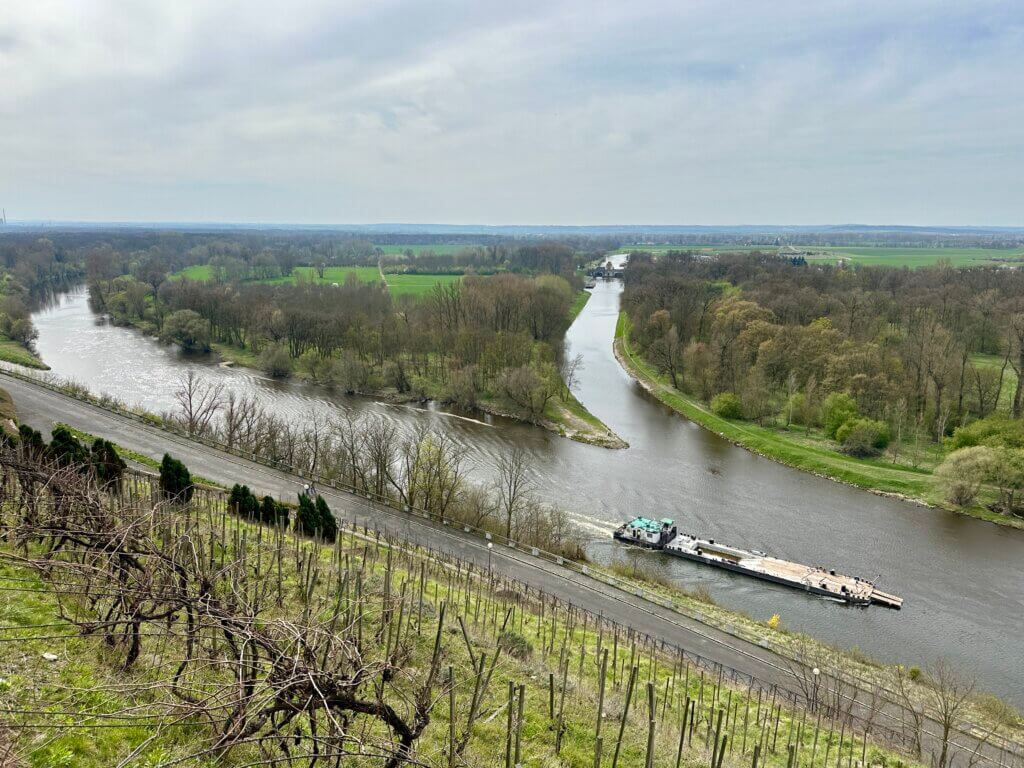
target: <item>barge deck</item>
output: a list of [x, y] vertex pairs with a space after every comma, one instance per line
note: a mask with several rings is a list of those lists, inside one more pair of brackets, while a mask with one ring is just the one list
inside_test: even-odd
[[615, 539], [629, 544], [662, 551], [669, 555], [687, 559], [791, 587], [854, 605], [877, 604], [896, 609], [902, 608], [903, 599], [877, 589], [872, 582], [858, 577], [837, 574], [835, 570], [806, 565], [770, 556], [763, 552], [742, 549], [679, 532], [671, 519], [657, 521], [641, 518], [635, 518], [616, 529], [613, 535]]

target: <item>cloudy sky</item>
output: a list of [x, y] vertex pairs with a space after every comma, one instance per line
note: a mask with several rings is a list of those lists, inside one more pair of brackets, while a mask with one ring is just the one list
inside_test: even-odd
[[785, 2], [618, 1], [468, 2], [186, 0], [6, 0], [0, 13], [0, 204], [16, 219], [350, 223], [401, 222], [581, 224], [616, 223], [875, 223], [1024, 225], [1024, 6], [1017, 2]]

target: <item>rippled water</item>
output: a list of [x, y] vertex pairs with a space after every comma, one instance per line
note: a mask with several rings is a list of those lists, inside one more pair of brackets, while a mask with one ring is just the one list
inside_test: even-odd
[[[718, 603], [764, 619], [777, 612], [785, 625], [846, 648], [857, 647], [883, 661], [919, 664], [943, 655], [978, 676], [981, 686], [1024, 704], [1024, 532], [869, 494], [778, 465], [737, 448], [678, 416], [649, 397], [616, 363], [611, 348], [621, 286], [602, 282], [567, 335], [572, 352], [585, 356], [577, 394], [587, 407], [632, 445], [628, 450], [613, 451], [568, 441], [536, 428], [501, 419], [379, 403], [370, 399], [340, 396], [310, 385], [277, 382], [250, 371], [218, 366], [212, 358], [187, 356], [129, 329], [113, 327], [90, 313], [83, 290], [68, 294], [33, 317], [40, 334], [37, 350], [55, 372], [154, 411], [171, 409], [180, 372], [188, 365], [238, 391], [257, 395], [278, 413], [300, 419], [315, 408], [379, 412], [407, 427], [425, 419], [443, 427], [468, 448], [482, 480], [497, 457], [516, 443], [531, 453], [536, 484], [546, 499], [570, 511], [595, 558], [634, 557], [684, 586], [706, 585]], [[625, 549], [609, 540], [612, 528], [622, 519], [640, 513], [653, 517], [674, 517], [683, 529], [807, 563], [826, 564], [842, 572], [877, 580], [882, 588], [905, 597], [904, 611], [851, 608], [780, 587], [653, 553]]]

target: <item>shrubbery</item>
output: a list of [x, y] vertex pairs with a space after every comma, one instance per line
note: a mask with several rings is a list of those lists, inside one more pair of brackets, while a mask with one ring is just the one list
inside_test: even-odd
[[173, 458], [168, 454], [164, 454], [161, 464], [159, 482], [161, 490], [166, 498], [178, 501], [187, 502], [191, 500], [194, 492], [194, 487], [188, 468], [180, 461]]
[[888, 427], [884, 422], [863, 418], [854, 418], [845, 422], [837, 429], [835, 437], [842, 447], [843, 452], [856, 457], [868, 457], [880, 455], [890, 443], [890, 435]]
[[837, 432], [843, 425], [859, 416], [858, 406], [852, 397], [845, 393], [837, 392], [827, 396], [822, 405], [821, 411], [822, 425], [826, 436], [832, 439], [837, 439]]
[[715, 396], [711, 401], [710, 406], [714, 414], [722, 418], [731, 419], [739, 419], [743, 418], [743, 410], [740, 398], [735, 394], [731, 392], [724, 392]]
[[264, 496], [261, 501], [247, 486], [235, 484], [230, 491], [228, 502], [229, 508], [233, 513], [250, 520], [258, 521], [267, 524], [276, 525], [280, 522], [287, 524], [289, 516], [289, 510], [287, 505], [276, 501], [270, 496]]
[[337, 523], [322, 496], [317, 496], [315, 502], [308, 494], [301, 494], [295, 520], [296, 531], [311, 536], [316, 536], [323, 540], [333, 542], [337, 535]]

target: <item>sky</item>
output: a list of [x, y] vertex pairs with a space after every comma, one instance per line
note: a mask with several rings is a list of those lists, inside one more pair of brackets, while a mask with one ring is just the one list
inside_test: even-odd
[[822, 224], [1022, 225], [1024, 215], [1024, 4], [1017, 2], [668, 1], [414, 2], [323, 0], [131, 0], [6, 0], [0, 13], [0, 202], [12, 220], [167, 221], [329, 224], [396, 222], [483, 224]]

